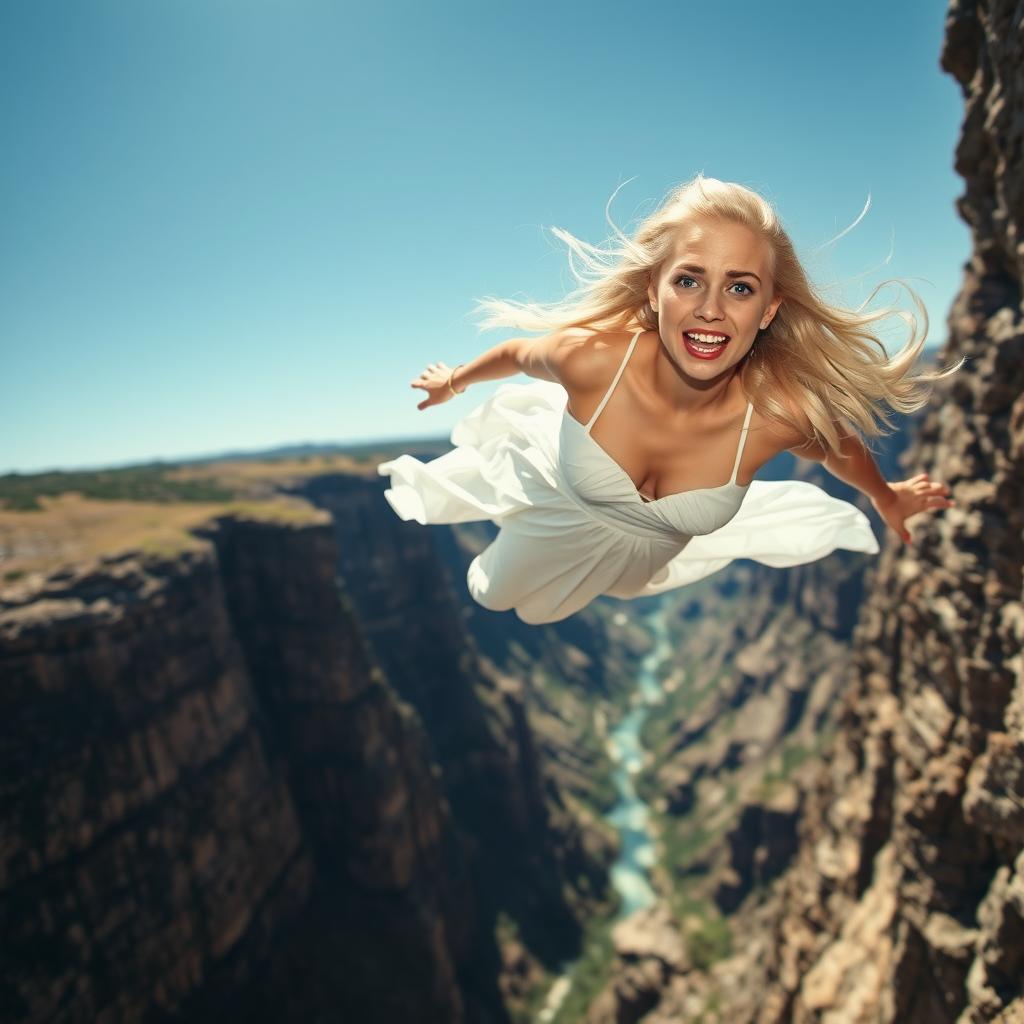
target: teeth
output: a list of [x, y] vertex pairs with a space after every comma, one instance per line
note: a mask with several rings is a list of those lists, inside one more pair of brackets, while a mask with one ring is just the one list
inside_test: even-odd
[[691, 339], [706, 344], [714, 344], [718, 345], [723, 344], [728, 340], [725, 338], [721, 338], [716, 336], [687, 332], [687, 336]]

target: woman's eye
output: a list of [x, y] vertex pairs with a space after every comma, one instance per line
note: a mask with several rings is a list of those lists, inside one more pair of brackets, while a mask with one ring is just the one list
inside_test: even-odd
[[[744, 282], [737, 282], [731, 287], [747, 289], [743, 292], [739, 293], [745, 295], [754, 294], [753, 288]], [[687, 287], [684, 282], [691, 282], [695, 284], [697, 283], [695, 279], [687, 275], [683, 275], [676, 279], [676, 283]]]

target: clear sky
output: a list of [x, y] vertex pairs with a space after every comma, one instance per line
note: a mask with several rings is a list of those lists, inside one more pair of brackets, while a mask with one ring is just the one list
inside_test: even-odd
[[[370, 4], [319, 0], [9, 0], [0, 7], [0, 339], [0, 472], [113, 465], [290, 444], [440, 435], [502, 382], [481, 383], [445, 405], [418, 412], [423, 393], [408, 384], [432, 360], [455, 366], [519, 331], [478, 331], [470, 311], [483, 295], [552, 302], [574, 286], [554, 225], [596, 244], [609, 237], [604, 205], [622, 182], [610, 215], [627, 230], [675, 185], [699, 172], [755, 187], [774, 202], [805, 257], [856, 219], [870, 196], [870, 209], [854, 229], [812, 259], [808, 269], [820, 284], [841, 280], [853, 305], [884, 277], [903, 276], [921, 293], [931, 315], [930, 345], [944, 341], [946, 316], [969, 252], [969, 236], [953, 205], [964, 188], [952, 165], [963, 105], [958, 85], [938, 67], [945, 9], [943, 3], [651, 2], [637, 6], [592, 0]], [[889, 287], [877, 298], [913, 309], [903, 289]]]

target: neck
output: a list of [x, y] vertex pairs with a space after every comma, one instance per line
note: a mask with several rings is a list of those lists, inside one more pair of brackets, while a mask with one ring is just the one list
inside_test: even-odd
[[738, 367], [734, 365], [713, 378], [706, 380], [694, 378], [678, 366], [669, 355], [662, 340], [658, 335], [653, 372], [653, 384], [656, 394], [673, 409], [689, 413], [701, 413], [713, 410], [724, 402], [731, 391]]

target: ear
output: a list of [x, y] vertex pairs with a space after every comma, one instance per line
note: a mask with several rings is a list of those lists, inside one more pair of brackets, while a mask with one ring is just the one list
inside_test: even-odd
[[767, 308], [762, 319], [774, 319], [778, 309], [783, 301], [783, 296], [779, 295], [772, 299]]
[[649, 280], [647, 292], [648, 297], [652, 310], [657, 310], [657, 289], [655, 283], [655, 274], [652, 270]]

